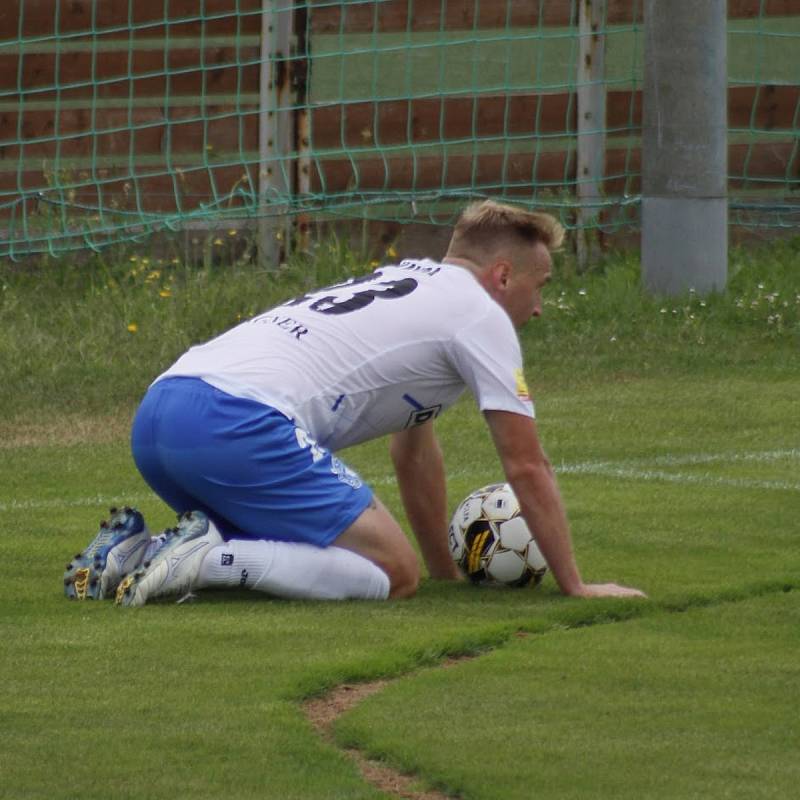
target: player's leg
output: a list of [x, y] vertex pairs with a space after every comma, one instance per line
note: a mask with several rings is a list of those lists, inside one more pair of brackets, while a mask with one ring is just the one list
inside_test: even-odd
[[416, 592], [420, 578], [420, 571], [418, 558], [408, 539], [395, 519], [380, 501], [374, 498], [372, 503], [351, 526], [334, 541], [335, 546], [355, 552], [379, 566], [389, 577], [391, 586], [390, 597], [395, 598], [411, 597]]
[[263, 591], [279, 597], [318, 599], [366, 599], [405, 598], [415, 594], [420, 575], [417, 556], [398, 524], [382, 504], [374, 498], [355, 521], [327, 547], [304, 543], [269, 540], [232, 539], [208, 552], [200, 569], [197, 587], [231, 588], [235, 586]]
[[272, 596], [293, 599], [334, 600], [356, 599], [363, 600], [383, 600], [389, 598], [390, 586], [389, 576], [373, 562], [350, 550], [334, 546], [320, 547], [299, 542], [247, 539], [234, 539], [217, 546], [205, 556], [198, 573], [196, 588], [244, 588], [266, 593]]
[[[358, 553], [367, 535], [363, 529], [375, 530], [388, 521], [388, 538], [393, 544], [402, 533], [383, 507], [373, 503], [371, 490], [351, 470], [280, 413], [261, 404], [232, 397], [197, 381], [181, 381], [157, 387], [162, 398], [153, 422], [154, 461], [187, 498], [201, 498], [211, 520], [203, 541], [209, 541], [220, 532], [231, 541], [208, 548], [191, 584], [195, 586], [245, 586], [281, 596], [319, 598], [385, 598], [390, 592], [390, 579], [379, 564], [386, 564], [394, 573], [396, 585], [405, 573], [387, 547], [377, 563]], [[330, 546], [351, 525], [361, 535], [348, 547]], [[187, 543], [169, 557], [172, 561], [183, 552], [194, 554], [200, 551]], [[172, 592], [171, 580], [158, 581], [158, 595]], [[151, 484], [167, 499], [160, 487], [146, 475]], [[148, 600], [140, 592], [136, 603]], [[406, 579], [402, 590], [408, 593]]]
[[[355, 472], [291, 421], [272, 411], [273, 418], [258, 437], [248, 438], [239, 449], [237, 465], [253, 465], [243, 475], [243, 493], [228, 480], [225, 493], [209, 501], [216, 510], [248, 536], [236, 536], [207, 555], [200, 573], [199, 586], [239, 586], [260, 590], [277, 596], [322, 599], [375, 599], [409, 597], [415, 592], [420, 577], [416, 554], [398, 524]], [[205, 485], [192, 490], [208, 499], [213, 486]], [[264, 485], [275, 482], [277, 489]]]

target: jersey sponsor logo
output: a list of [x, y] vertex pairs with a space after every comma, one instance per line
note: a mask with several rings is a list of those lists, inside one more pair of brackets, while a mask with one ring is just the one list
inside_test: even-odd
[[515, 370], [514, 374], [516, 385], [516, 393], [519, 398], [525, 401], [530, 401], [531, 399], [530, 394], [524, 374], [522, 368]]
[[424, 424], [436, 418], [442, 410], [442, 405], [440, 404], [426, 407], [409, 394], [404, 394], [402, 398], [414, 408], [409, 417], [406, 423], [405, 428], [417, 426]]

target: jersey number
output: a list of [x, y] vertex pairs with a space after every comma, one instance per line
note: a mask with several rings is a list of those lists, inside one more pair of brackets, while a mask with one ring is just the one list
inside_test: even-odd
[[[352, 312], [368, 306], [376, 299], [393, 299], [403, 297], [411, 293], [418, 285], [415, 279], [409, 278], [381, 281], [382, 273], [376, 272], [369, 275], [325, 288], [312, 295], [304, 295], [286, 303], [285, 305], [294, 306], [313, 299], [308, 308], [319, 313], [339, 315]], [[358, 285], [372, 282], [375, 286], [356, 291], [352, 290]], [[323, 293], [327, 293], [322, 296], [317, 296]]]

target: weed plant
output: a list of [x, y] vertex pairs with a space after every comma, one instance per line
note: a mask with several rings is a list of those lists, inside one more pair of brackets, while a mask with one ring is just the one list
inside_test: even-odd
[[[155, 256], [144, 251], [108, 250], [77, 263], [65, 258], [23, 266], [8, 264], [0, 268], [0, 362], [3, 366], [0, 413], [5, 419], [67, 411], [88, 414], [133, 406], [152, 379], [192, 344], [207, 340], [244, 319], [312, 287], [330, 284], [372, 270], [382, 262], [364, 257], [335, 237], [315, 245], [310, 254], [296, 254], [274, 271], [254, 267], [248, 247], [236, 249], [218, 237], [209, 246], [219, 252], [197, 267], [178, 256]], [[759, 252], [740, 250], [732, 252], [728, 291], [703, 298], [693, 291], [669, 300], [649, 296], [640, 289], [640, 267], [636, 254], [612, 254], [590, 274], [577, 275], [570, 255], [558, 255], [554, 282], [546, 289], [543, 316], [527, 326], [523, 335], [530, 370], [538, 381], [578, 381], [595, 374], [659, 374], [670, 367], [709, 370], [740, 362], [751, 366], [791, 364], [800, 342], [800, 241], [778, 242]], [[390, 248], [382, 261], [391, 262], [395, 254]]]

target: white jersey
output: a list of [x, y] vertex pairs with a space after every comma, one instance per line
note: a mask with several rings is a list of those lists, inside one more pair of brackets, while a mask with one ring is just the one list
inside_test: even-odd
[[525, 385], [519, 341], [510, 319], [467, 269], [428, 260], [407, 260], [396, 266], [381, 267], [374, 273], [300, 296], [251, 319], [208, 342], [192, 348], [157, 380], [169, 376], [194, 376], [231, 395], [264, 403], [291, 417], [325, 447], [335, 450], [429, 421], [455, 402], [466, 386], [470, 389], [482, 410], [505, 410], [533, 417], [533, 407]]

